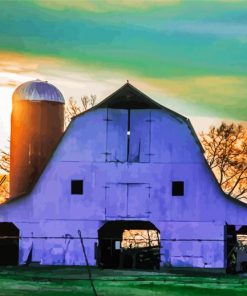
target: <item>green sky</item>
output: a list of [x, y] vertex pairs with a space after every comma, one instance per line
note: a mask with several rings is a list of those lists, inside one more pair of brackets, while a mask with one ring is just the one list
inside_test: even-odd
[[[2, 1], [0, 3], [0, 52], [20, 53], [38, 60], [40, 56], [62, 60], [64, 72], [77, 66], [77, 73], [86, 67], [90, 73], [96, 73], [107, 72], [108, 77], [114, 76], [116, 72], [127, 78], [131, 77], [146, 84], [150, 95], [155, 94], [164, 105], [167, 97], [182, 106], [189, 106], [192, 115], [217, 117], [238, 120], [247, 120], [247, 1], [214, 0], [154, 1], [115, 1], [71, 1], [69, 5], [62, 1]], [[43, 71], [49, 73], [53, 66], [52, 62]], [[100, 84], [102, 77], [95, 75], [95, 82]]]

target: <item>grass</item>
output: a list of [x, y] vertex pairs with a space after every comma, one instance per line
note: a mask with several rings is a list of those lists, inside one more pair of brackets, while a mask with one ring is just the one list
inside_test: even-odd
[[[92, 272], [95, 286], [99, 296], [159, 296], [163, 295], [172, 296], [204, 296], [208, 295], [213, 296], [242, 296], [247, 295], [247, 276], [233, 275], [203, 275], [180, 273], [182, 274], [174, 274], [162, 272], [154, 272], [118, 270], [100, 270], [93, 267]], [[25, 296], [29, 295], [36, 296], [52, 296], [56, 295], [66, 296], [81, 295], [86, 296], [93, 295], [86, 269], [83, 267], [8, 267], [0, 269], [0, 296]]]

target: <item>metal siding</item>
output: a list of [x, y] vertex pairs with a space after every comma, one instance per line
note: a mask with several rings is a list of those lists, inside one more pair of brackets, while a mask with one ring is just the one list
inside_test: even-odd
[[131, 110], [130, 115], [130, 138], [129, 161], [132, 162], [149, 162], [150, 160], [150, 138], [151, 126], [150, 128], [151, 120], [151, 114], [150, 110]]
[[51, 102], [37, 102], [19, 101], [13, 103], [11, 119], [11, 130], [10, 155], [11, 159], [10, 164], [10, 192], [11, 196], [17, 196], [26, 192], [30, 191], [36, 180], [39, 176], [58, 143], [63, 133], [64, 123], [64, 105]]
[[106, 123], [107, 113], [105, 109], [98, 109], [92, 112], [89, 112], [79, 117], [72, 121], [56, 152], [55, 158], [61, 161], [72, 161], [101, 162], [106, 162]]
[[167, 120], [162, 111], [157, 110], [151, 112], [151, 120], [152, 118], [151, 127], [151, 162], [157, 163], [168, 162], [171, 158], [171, 147], [169, 139], [170, 137], [170, 133], [168, 128], [167, 130]]
[[117, 109], [108, 109], [107, 122], [107, 161], [112, 162], [110, 161], [117, 162], [126, 162], [127, 160], [127, 139], [128, 117], [128, 112], [127, 110]]
[[13, 100], [18, 100], [18, 101], [22, 100], [33, 101], [48, 101], [65, 104], [65, 101], [62, 94], [59, 90], [58, 88], [51, 84], [46, 81], [36, 80], [32, 80], [34, 81], [29, 81], [24, 83], [17, 87], [14, 93], [13, 94]]
[[127, 198], [128, 202], [128, 217], [148, 217], [149, 215], [149, 184], [128, 184]]
[[99, 109], [94, 112], [90, 114], [85, 115], [88, 117], [86, 121], [84, 121], [83, 128], [85, 132], [80, 135], [81, 137], [82, 145], [79, 153], [84, 154], [82, 158], [87, 161], [100, 162], [105, 162], [105, 155], [104, 153], [106, 145], [106, 123], [105, 118], [106, 114], [105, 110]]
[[127, 213], [127, 185], [125, 184], [108, 184], [106, 188], [106, 217], [126, 217]]
[[151, 151], [151, 162], [158, 163], [195, 163], [202, 162], [203, 158], [199, 147], [192, 135], [186, 123], [182, 123], [168, 114], [167, 114], [162, 110], [151, 110]]

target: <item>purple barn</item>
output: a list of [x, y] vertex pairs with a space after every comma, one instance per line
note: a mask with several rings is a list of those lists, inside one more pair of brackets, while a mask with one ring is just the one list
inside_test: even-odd
[[[89, 264], [114, 268], [126, 267], [130, 268], [193, 267], [226, 270], [231, 268], [231, 260], [234, 248], [237, 243], [236, 235], [246, 233], [247, 217], [247, 205], [231, 198], [223, 193], [205, 160], [202, 148], [189, 120], [183, 116], [160, 105], [128, 83], [91, 109], [73, 118], [70, 124], [53, 153], [38, 180], [30, 192], [19, 197], [14, 198], [0, 207], [0, 236], [13, 236], [0, 245], [1, 255], [8, 251], [4, 264], [24, 264], [32, 262], [47, 265], [85, 265], [85, 260], [78, 232], [80, 230]], [[125, 248], [123, 242], [123, 233], [129, 230], [129, 235], [125, 239]], [[145, 245], [146, 236], [151, 232], [152, 239]], [[145, 244], [132, 244], [138, 240]]]

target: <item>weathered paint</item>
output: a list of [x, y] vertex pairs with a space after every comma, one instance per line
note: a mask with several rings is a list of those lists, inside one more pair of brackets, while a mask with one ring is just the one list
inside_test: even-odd
[[[0, 207], [0, 221], [12, 221], [20, 230], [21, 236], [36, 237], [55, 237], [51, 239], [21, 239], [20, 244], [20, 264], [25, 263], [30, 245], [33, 245], [33, 260], [45, 264], [66, 264], [70, 265], [85, 264], [80, 242], [72, 237], [78, 237], [77, 229], [80, 229], [85, 241], [86, 251], [90, 264], [96, 265], [94, 245], [98, 236], [98, 230], [106, 221], [119, 220], [143, 220], [152, 222], [160, 231], [161, 245], [161, 265], [218, 268], [226, 268], [224, 224], [247, 225], [247, 206], [224, 196], [206, 162], [197, 141], [192, 133], [187, 121], [177, 117], [164, 110], [150, 109], [131, 110], [130, 151], [130, 162], [127, 161], [127, 147], [128, 111], [123, 109], [97, 108], [73, 119], [61, 142], [33, 190], [29, 195]], [[70, 182], [74, 179], [82, 179], [84, 183], [84, 195], [71, 195]], [[184, 181], [185, 191], [184, 196], [171, 196], [172, 181]]]

